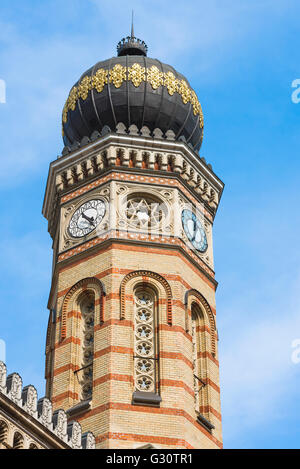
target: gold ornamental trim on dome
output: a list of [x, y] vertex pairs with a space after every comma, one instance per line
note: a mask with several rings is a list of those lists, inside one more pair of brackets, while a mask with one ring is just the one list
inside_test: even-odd
[[165, 86], [170, 96], [173, 96], [175, 92], [180, 95], [184, 104], [191, 103], [193, 110], [195, 116], [199, 115], [199, 122], [201, 130], [204, 126], [204, 120], [201, 105], [194, 90], [190, 88], [185, 80], [176, 79], [175, 75], [170, 71], [163, 73], [155, 65], [148, 68], [144, 67], [135, 62], [131, 67], [122, 66], [121, 64], [116, 64], [112, 69], [108, 70], [102, 68], [98, 69], [94, 76], [85, 76], [78, 85], [73, 87], [70, 92], [64, 107], [62, 119], [64, 125], [67, 121], [67, 117], [68, 111], [74, 111], [77, 103], [79, 99], [86, 100], [90, 91], [94, 89], [100, 94], [104, 89], [105, 85], [109, 84], [113, 84], [116, 88], [120, 88], [125, 81], [131, 81], [135, 87], [139, 87], [144, 82], [148, 82], [151, 86], [153, 90], [157, 90], [161, 86]]

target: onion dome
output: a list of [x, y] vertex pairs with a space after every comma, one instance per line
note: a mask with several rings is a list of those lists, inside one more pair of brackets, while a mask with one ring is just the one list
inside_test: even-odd
[[128, 128], [134, 124], [140, 131], [145, 125], [152, 132], [158, 128], [165, 134], [169, 130], [174, 132], [176, 140], [186, 141], [194, 151], [199, 151], [203, 136], [203, 116], [201, 107], [196, 94], [185, 77], [179, 73], [171, 66], [163, 63], [158, 60], [147, 57], [147, 47], [145, 43], [134, 36], [133, 29], [130, 36], [121, 40], [117, 47], [118, 56], [100, 62], [85, 72], [71, 90], [63, 110], [63, 138], [66, 146], [71, 146], [77, 142], [80, 143], [83, 138], [88, 138], [96, 131], [101, 132], [104, 127], [109, 127], [111, 131], [115, 131], [117, 124], [122, 123]]

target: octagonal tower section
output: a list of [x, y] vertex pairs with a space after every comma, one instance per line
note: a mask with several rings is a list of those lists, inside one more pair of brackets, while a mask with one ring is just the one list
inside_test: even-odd
[[118, 124], [115, 132], [106, 129], [72, 150], [68, 150], [50, 165], [43, 210], [53, 242], [53, 275], [48, 307], [50, 311], [46, 348], [46, 366], [47, 394], [56, 409], [63, 408], [71, 420], [75, 418], [96, 436], [97, 448], [138, 448], [148, 446], [158, 448], [222, 448], [218, 345], [215, 297], [217, 285], [214, 272], [212, 231], [214, 219], [223, 189], [223, 184], [208, 164], [183, 141], [176, 141], [173, 131], [164, 134], [158, 128], [151, 134], [148, 128], [139, 129]]

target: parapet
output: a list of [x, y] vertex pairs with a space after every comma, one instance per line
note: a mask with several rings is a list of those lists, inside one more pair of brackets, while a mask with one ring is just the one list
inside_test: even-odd
[[[30, 428], [30, 434], [37, 435], [36, 441], [50, 441], [54, 442], [54, 446], [50, 444], [50, 446], [41, 444], [37, 446], [42, 449], [58, 448], [63, 449], [95, 449], [95, 436], [90, 432], [82, 433], [81, 425], [76, 421], [68, 422], [68, 418], [66, 412], [60, 409], [53, 412], [52, 404], [50, 400], [45, 397], [38, 399], [38, 394], [36, 388], [31, 385], [23, 387], [22, 377], [17, 373], [13, 373], [7, 376], [7, 369], [4, 363], [0, 360], [0, 396], [5, 402], [1, 405], [0, 416], [0, 443], [6, 447], [13, 448], [13, 441], [6, 444], [5, 440], [8, 434], [8, 428], [11, 422], [9, 411], [9, 405], [4, 405], [8, 399], [13, 407], [17, 406], [20, 410], [20, 417], [27, 422]], [[59, 438], [61, 444], [55, 444]], [[5, 430], [5, 425], [7, 428], [7, 433]], [[1, 411], [3, 408], [3, 416]], [[24, 429], [24, 421], [22, 426]]]

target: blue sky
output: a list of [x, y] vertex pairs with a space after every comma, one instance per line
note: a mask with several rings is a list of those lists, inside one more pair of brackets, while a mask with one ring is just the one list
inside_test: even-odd
[[48, 313], [46, 308], [51, 276], [51, 241], [41, 209], [49, 163], [62, 151], [61, 111], [70, 88], [83, 72], [96, 62], [114, 55], [117, 41], [129, 33], [131, 9], [135, 10], [135, 33], [149, 45], [149, 55], [171, 64], [186, 76], [197, 93], [204, 111], [205, 135], [201, 152], [226, 185], [214, 229], [215, 267], [218, 282], [217, 305], [221, 374], [224, 444], [226, 448], [299, 448], [300, 418], [299, 380], [300, 366], [292, 362], [292, 341], [300, 337], [300, 263], [299, 240], [300, 217], [298, 208], [299, 190], [300, 105], [292, 102], [292, 81], [300, 77], [299, 0], [285, 0], [135, 1], [69, 0], [0, 0], [0, 79], [5, 80], [7, 88], [6, 104], [0, 104], [0, 185], [1, 227], [0, 260], [2, 268], [0, 287], [0, 338], [6, 341], [9, 372], [18, 371], [24, 379], [24, 384], [34, 383], [42, 396], [44, 389], [44, 347]]

